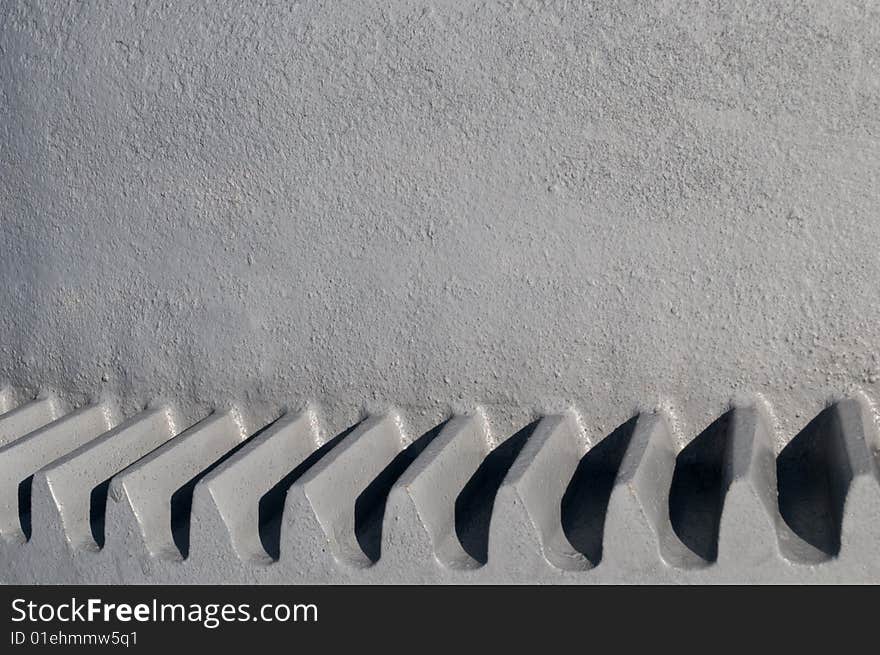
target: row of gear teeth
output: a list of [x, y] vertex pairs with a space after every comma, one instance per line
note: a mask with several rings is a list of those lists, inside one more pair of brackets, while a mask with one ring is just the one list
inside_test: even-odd
[[880, 582], [880, 486], [878, 482], [877, 432], [870, 408], [862, 398], [843, 399], [823, 410], [777, 455], [766, 415], [759, 406], [738, 406], [727, 412], [679, 452], [663, 412], [641, 413], [595, 444], [586, 442], [575, 411], [542, 417], [495, 446], [482, 415], [456, 415], [414, 441], [406, 440], [395, 414], [369, 416], [341, 434], [323, 439], [317, 415], [309, 408], [285, 415], [256, 431], [249, 428], [236, 410], [218, 411], [182, 431], [172, 408], [159, 406], [123, 419], [107, 404], [92, 404], [65, 414], [55, 397], [40, 397], [0, 414], [0, 581], [66, 583], [182, 582], [186, 583], [461, 582]]

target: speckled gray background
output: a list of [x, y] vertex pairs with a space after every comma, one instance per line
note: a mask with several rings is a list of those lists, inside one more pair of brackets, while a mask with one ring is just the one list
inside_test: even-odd
[[76, 402], [99, 396], [119, 399], [126, 410], [156, 398], [174, 398], [193, 414], [232, 401], [260, 412], [317, 400], [330, 429], [341, 428], [360, 412], [398, 406], [415, 434], [451, 411], [484, 405], [501, 435], [532, 414], [575, 404], [594, 435], [605, 434], [642, 406], [665, 405], [678, 416], [682, 441], [696, 434], [740, 394], [765, 396], [779, 420], [779, 442], [787, 441], [829, 398], [861, 388], [870, 394], [878, 381], [880, 236], [880, 8], [871, 2], [102, 2], [8, 2], [0, 12], [0, 383], [56, 391]]

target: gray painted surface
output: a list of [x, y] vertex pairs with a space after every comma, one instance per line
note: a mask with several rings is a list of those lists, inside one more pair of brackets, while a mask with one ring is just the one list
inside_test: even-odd
[[238, 412], [219, 412], [182, 431], [173, 411], [157, 407], [121, 423], [108, 406], [93, 404], [0, 447], [0, 582], [27, 583], [559, 583], [880, 582], [880, 490], [877, 453], [880, 439], [868, 402], [855, 397], [828, 408], [775, 457], [767, 413], [758, 405], [736, 406], [679, 453], [666, 414], [642, 413], [600, 442], [591, 443], [576, 412], [548, 416], [494, 448], [484, 415], [458, 415], [414, 443], [406, 443], [396, 415], [372, 416], [330, 441], [322, 440], [319, 420], [311, 410], [285, 416], [257, 432]]
[[[129, 418], [147, 405], [177, 416], [167, 438], [216, 409], [242, 430], [186, 441], [197, 455], [161, 483], [167, 491], [283, 411], [314, 416], [312, 443], [322, 444], [364, 419], [392, 416], [400, 435], [361, 443], [366, 458], [397, 452], [451, 416], [480, 416], [486, 434], [423, 450], [439, 458], [422, 471], [452, 496], [492, 449], [531, 421], [577, 409], [581, 429], [574, 441], [555, 438], [548, 471], [570, 471], [583, 452], [635, 416], [663, 415], [669, 441], [651, 457], [669, 476], [682, 448], [733, 405], [762, 407], [769, 462], [831, 400], [858, 397], [872, 426], [878, 379], [880, 244], [880, 13], [871, 3], [539, 2], [42, 3], [9, 1], [0, 5], [0, 375], [3, 411], [41, 394], [45, 401], [5, 422], [10, 440], [30, 421], [98, 401]], [[460, 575], [487, 575], [450, 536], [449, 507], [427, 509], [427, 536], [411, 536]], [[164, 563], [96, 566], [86, 552], [75, 567], [59, 556], [57, 579], [165, 575]], [[568, 480], [548, 481], [554, 494], [529, 496], [556, 563], [569, 561], [551, 513]], [[108, 479], [159, 445], [154, 434], [99, 454]], [[341, 466], [294, 486], [287, 500], [308, 516], [309, 491], [356, 481], [345, 473]], [[328, 534], [347, 540], [349, 504], [320, 496], [336, 522]], [[190, 579], [261, 579], [257, 573], [210, 567]], [[404, 515], [426, 505], [413, 490], [392, 494]], [[842, 522], [841, 488], [824, 491], [833, 524]], [[763, 505], [777, 506], [774, 486], [756, 473]], [[136, 475], [110, 487], [141, 499]], [[665, 557], [680, 564], [691, 557], [672, 544]], [[304, 449], [275, 447], [295, 466]], [[246, 529], [232, 540], [253, 556]], [[653, 514], [652, 534], [663, 534], [663, 511]], [[348, 544], [332, 560], [358, 561]], [[638, 579], [638, 565], [618, 569]], [[82, 489], [70, 500], [83, 511]], [[531, 438], [521, 452], [537, 455]]]

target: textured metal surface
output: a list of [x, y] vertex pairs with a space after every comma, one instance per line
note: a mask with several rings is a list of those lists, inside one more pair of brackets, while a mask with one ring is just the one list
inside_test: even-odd
[[880, 488], [876, 418], [866, 397], [837, 401], [811, 420], [778, 454], [774, 450], [773, 426], [762, 404], [735, 405], [681, 450], [663, 412], [639, 414], [596, 443], [588, 438], [577, 411], [541, 417], [513, 435], [494, 441], [482, 414], [453, 416], [418, 439], [407, 440], [396, 415], [369, 416], [333, 438], [323, 439], [319, 416], [310, 408], [282, 415], [266, 426], [249, 425], [238, 410], [216, 411], [188, 428], [179, 424], [172, 409], [158, 406], [124, 419], [103, 403], [58, 415], [52, 398], [35, 399], [0, 415], [4, 444], [0, 450], [0, 580], [7, 582], [193, 583], [408, 582], [561, 582], [880, 582]]
[[175, 401], [188, 421], [224, 403], [240, 404], [264, 421], [281, 405], [319, 402], [328, 425], [351, 423], [361, 411], [396, 411], [419, 433], [448, 415], [483, 408], [498, 433], [509, 433], [535, 413], [556, 414], [571, 405], [589, 407], [591, 439], [609, 433], [635, 409], [674, 404], [682, 434], [696, 434], [737, 393], [764, 395], [787, 434], [827, 399], [880, 381], [877, 286], [880, 275], [880, 17], [876, 3], [508, 0], [295, 2], [155, 1], [60, 3], [6, 0], [0, 11], [0, 384], [43, 385], [71, 403], [110, 398], [129, 413], [158, 397]]
[[880, 7], [872, 2], [466, 0], [49, 2], [5, 0], [0, 7], [0, 383], [0, 580], [70, 581], [877, 581], [875, 435], [871, 405], [880, 384], [880, 182]]

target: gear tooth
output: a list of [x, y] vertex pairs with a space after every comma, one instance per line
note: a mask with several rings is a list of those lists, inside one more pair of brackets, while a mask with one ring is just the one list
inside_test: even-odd
[[[119, 524], [107, 523], [107, 543], [112, 543], [116, 534], [139, 543], [141, 552], [162, 559], [178, 560], [188, 555], [191, 523], [192, 494], [197, 482], [230, 451], [241, 443], [246, 436], [234, 411], [213, 414], [165, 443], [118, 474], [111, 483], [111, 499], [122, 501], [123, 516], [118, 516]], [[133, 521], [137, 528], [133, 530]]]
[[406, 452], [398, 419], [392, 415], [368, 417], [348, 434], [291, 486], [286, 502], [281, 537], [281, 558], [286, 558], [285, 549], [295, 561], [303, 561], [316, 556], [318, 550], [332, 556], [345, 566], [360, 568], [371, 566], [380, 556], [382, 516], [390, 486], [405, 467], [400, 456]]
[[[800, 563], [818, 563], [836, 558], [840, 554], [844, 521], [851, 536], [865, 526], [856, 526], [846, 514], [848, 494], [854, 479], [865, 478], [876, 484], [876, 460], [870, 444], [874, 439], [874, 424], [865, 405], [859, 399], [844, 399], [826, 408], [786, 445], [777, 458], [777, 472], [779, 483], [779, 507], [786, 524], [783, 552], [790, 560]], [[854, 502], [848, 509], [861, 514], [865, 509], [856, 510]]]
[[481, 564], [462, 546], [457, 529], [456, 505], [459, 497], [490, 451], [489, 436], [485, 422], [475, 416], [457, 416], [448, 421], [395, 483], [386, 516], [386, 541], [396, 560], [404, 560], [407, 567], [424, 566], [435, 556], [443, 565], [453, 568], [473, 568]]
[[489, 540], [489, 561], [493, 568], [511, 574], [521, 571], [529, 571], [545, 562], [559, 569], [578, 571], [591, 568], [591, 562], [570, 543], [563, 529], [563, 498], [580, 461], [583, 440], [579, 420], [574, 412], [541, 418], [518, 455], [499, 490], [493, 509]]
[[199, 482], [194, 491], [191, 534], [193, 556], [202, 558], [219, 557], [227, 559], [234, 557], [247, 562], [267, 564], [278, 558], [281, 515], [285, 496], [290, 486], [320, 453], [318, 426], [308, 410], [295, 414], [285, 415], [262, 430]]
[[603, 556], [617, 566], [631, 567], [634, 573], [656, 568], [661, 561], [678, 568], [692, 568], [701, 565], [702, 560], [683, 544], [674, 532], [669, 515], [669, 494], [675, 467], [675, 448], [667, 422], [662, 412], [640, 414], [621, 461], [608, 504], [604, 537]]
[[57, 540], [60, 536], [72, 549], [98, 550], [104, 544], [104, 530], [107, 495], [111, 478], [126, 467], [161, 445], [173, 436], [173, 420], [170, 409], [161, 407], [144, 411], [53, 462], [41, 470], [35, 478], [35, 491], [37, 480], [48, 493], [47, 502], [40, 503], [34, 498], [33, 520], [35, 524], [52, 523], [59, 526], [60, 530], [51, 530], [38, 533], [39, 538]]
[[842, 510], [841, 523], [841, 544], [840, 557], [843, 564], [855, 566], [880, 543], [880, 464], [878, 460], [880, 436], [870, 408], [863, 398], [856, 397], [836, 404], [840, 425], [840, 437], [843, 441], [846, 461], [844, 465], [848, 472], [849, 481]]
[[21, 542], [30, 538], [31, 526], [31, 477], [42, 468], [112, 428], [107, 409], [101, 405], [92, 405], [80, 409], [40, 428], [19, 437], [0, 448], [0, 533], [4, 539]]
[[0, 447], [5, 446], [30, 433], [58, 419], [63, 414], [61, 403], [54, 397], [50, 396], [36, 399], [0, 415]]
[[721, 493], [723, 497], [718, 530], [718, 561], [722, 564], [742, 567], [759, 565], [780, 558], [777, 529], [781, 521], [777, 504], [776, 468], [769, 423], [758, 407], [748, 406], [732, 409], [722, 465]]

